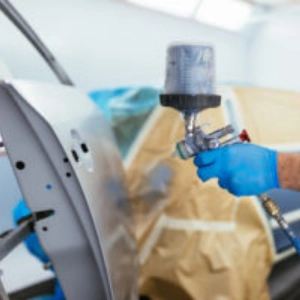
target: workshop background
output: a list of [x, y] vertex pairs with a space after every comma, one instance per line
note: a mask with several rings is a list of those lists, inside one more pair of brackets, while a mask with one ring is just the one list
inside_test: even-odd
[[[300, 100], [300, 3], [296, 0], [50, 0], [13, 0], [12, 2], [58, 59], [78, 88], [89, 94], [96, 102], [100, 92], [114, 91], [121, 88], [125, 92], [149, 88], [148, 92], [153, 98], [163, 87], [165, 72], [166, 47], [173, 42], [207, 43], [214, 47], [216, 56], [216, 81], [218, 87], [230, 87], [263, 88], [275, 94], [282, 93], [283, 105], [285, 95]], [[0, 17], [0, 78], [9, 78], [34, 80], [58, 83], [56, 79], [49, 68], [37, 52], [7, 18], [1, 12]], [[0, 269], [8, 269], [9, 279], [5, 281], [7, 290], [12, 293], [53, 277], [52, 272], [42, 270], [38, 261], [29, 255], [23, 245], [9, 256]], [[300, 281], [300, 264], [292, 250], [290, 249], [274, 266], [269, 283], [273, 294], [273, 299], [296, 299], [300, 293], [296, 284]], [[7, 158], [3, 155], [0, 159], [0, 232], [7, 230], [13, 226], [12, 211], [22, 197]], [[294, 221], [300, 220], [300, 197], [298, 193], [283, 192], [274, 196], [282, 203], [288, 198], [299, 203], [285, 209], [293, 212]], [[290, 119], [282, 118], [277, 121], [285, 127]], [[281, 249], [278, 241], [277, 250], [286, 250], [286, 246]], [[16, 269], [12, 267], [21, 264], [22, 268]], [[271, 113], [266, 105], [266, 114]], [[264, 93], [253, 94], [258, 97]], [[104, 104], [98, 104], [105, 110]], [[300, 226], [296, 225], [300, 235]], [[155, 100], [150, 107], [154, 108]]]

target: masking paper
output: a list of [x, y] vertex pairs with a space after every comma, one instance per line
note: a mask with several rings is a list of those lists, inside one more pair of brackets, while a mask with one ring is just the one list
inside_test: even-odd
[[[130, 150], [125, 162], [135, 222], [135, 232], [139, 247], [140, 275], [139, 282], [141, 295], [145, 295], [154, 300], [170, 299], [175, 300], [268, 300], [269, 296], [266, 282], [274, 260], [274, 246], [265, 215], [258, 200], [254, 197], [237, 198], [220, 188], [215, 179], [204, 183], [199, 180], [192, 159], [185, 161], [171, 156], [175, 143], [184, 137], [184, 123], [179, 113], [173, 109], [157, 106], [141, 130], [139, 136]], [[200, 113], [199, 123], [210, 122], [205, 132], [210, 132], [231, 123], [237, 131], [247, 128], [254, 143], [265, 144], [285, 144], [298, 141], [294, 138], [299, 131], [300, 123], [299, 113], [300, 109], [300, 94], [261, 89], [241, 88], [223, 88], [218, 91], [222, 96], [222, 106], [218, 108], [208, 109]], [[169, 171], [169, 176], [162, 177], [160, 188], [154, 187], [150, 180], [161, 165]]]

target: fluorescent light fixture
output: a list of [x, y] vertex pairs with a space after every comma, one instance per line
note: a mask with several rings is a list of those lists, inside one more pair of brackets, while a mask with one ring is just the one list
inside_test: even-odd
[[264, 5], [276, 6], [274, 5], [289, 4], [287, 3], [292, 1], [287, 0], [255, 0], [253, 1], [257, 4]]
[[196, 19], [201, 22], [220, 27], [228, 30], [237, 31], [241, 29], [247, 22], [252, 14], [253, 8], [252, 4], [247, 3], [237, 0], [203, 0], [198, 12], [196, 14]]
[[170, 14], [182, 17], [191, 17], [196, 9], [199, 2], [199, 0], [128, 0], [128, 2], [137, 5], [155, 10], [164, 12]]

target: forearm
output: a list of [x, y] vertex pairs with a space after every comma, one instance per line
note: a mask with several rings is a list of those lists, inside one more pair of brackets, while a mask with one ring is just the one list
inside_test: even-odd
[[280, 185], [280, 187], [284, 189], [288, 189], [300, 191], [300, 154], [280, 153], [278, 153], [278, 167], [277, 165], [278, 173], [278, 177]]

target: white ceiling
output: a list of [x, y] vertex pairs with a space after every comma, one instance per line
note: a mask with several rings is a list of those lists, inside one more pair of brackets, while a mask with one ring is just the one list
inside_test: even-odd
[[295, 5], [300, 5], [300, 0], [116, 0], [123, 2], [143, 7], [152, 10], [199, 22], [231, 31], [241, 31], [248, 23], [260, 22], [265, 21], [270, 16], [270, 12], [274, 11], [279, 12], [288, 9], [294, 9]]
[[242, 1], [250, 3], [255, 4], [266, 6], [271, 6], [271, 7], [283, 5], [285, 6], [290, 5], [300, 4], [300, 0], [242, 0]]

